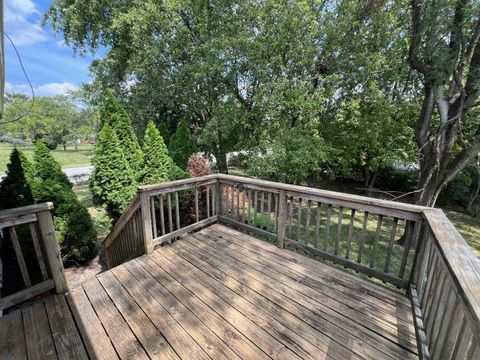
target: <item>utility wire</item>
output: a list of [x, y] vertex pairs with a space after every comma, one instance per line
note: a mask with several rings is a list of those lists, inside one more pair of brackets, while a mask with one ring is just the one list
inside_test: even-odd
[[15, 51], [19, 61], [21, 68], [30, 88], [32, 96], [31, 104], [29, 109], [23, 114], [14, 119], [8, 121], [4, 121], [0, 122], [0, 125], [16, 122], [17, 121], [28, 115], [32, 110], [34, 106], [35, 100], [35, 94], [34, 89], [28, 76], [23, 63], [20, 55], [13, 41], [10, 36], [6, 33], [4, 32], [5, 37], [7, 38], [13, 47]]

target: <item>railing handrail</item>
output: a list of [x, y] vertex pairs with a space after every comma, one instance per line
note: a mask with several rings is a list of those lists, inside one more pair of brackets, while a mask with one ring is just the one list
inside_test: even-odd
[[140, 197], [138, 192], [131, 201], [120, 217], [114, 225], [107, 236], [102, 243], [104, 247], [108, 247], [115, 238], [116, 236], [130, 218], [135, 211], [140, 205]]
[[53, 202], [46, 202], [44, 203], [36, 204], [13, 208], [8, 209], [0, 210], [0, 228], [2, 228], [2, 222], [19, 216], [26, 215], [49, 210], [53, 209]]
[[425, 218], [428, 223], [432, 235], [436, 245], [462, 298], [465, 304], [475, 318], [478, 327], [480, 324], [480, 259], [475, 255], [470, 247], [455, 227], [441, 209], [426, 209], [424, 213]]
[[221, 180], [228, 180], [236, 182], [241, 182], [262, 187], [274, 189], [308, 194], [309, 195], [315, 195], [338, 200], [350, 201], [362, 204], [412, 212], [420, 214], [425, 210], [431, 208], [422, 206], [395, 201], [372, 198], [364, 196], [326, 190], [296, 185], [292, 185], [283, 183], [252, 178], [222, 174], [217, 174], [217, 178]]

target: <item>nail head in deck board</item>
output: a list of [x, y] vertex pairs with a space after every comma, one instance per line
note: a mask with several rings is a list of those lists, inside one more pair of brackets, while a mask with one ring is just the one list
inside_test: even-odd
[[5, 357], [6, 359], [17, 360], [22, 360], [26, 359], [26, 348], [23, 328], [21, 310], [17, 309], [10, 313], [0, 317], [0, 353], [1, 357]]
[[98, 359], [103, 359], [107, 360], [112, 359], [119, 359], [106, 332], [95, 312], [89, 300], [82, 287], [79, 286], [70, 290], [67, 296], [68, 301], [81, 335], [83, 339], [88, 353], [91, 358]]
[[112, 301], [115, 305], [126, 321], [128, 325], [142, 345], [144, 349], [151, 358], [168, 359], [178, 359], [178, 357], [170, 345], [142, 310], [129, 295], [125, 288], [121, 285], [115, 277], [112, 272], [105, 272], [98, 275], [97, 277], [100, 282]]
[[117, 352], [121, 358], [128, 358], [149, 359], [143, 348], [132, 332], [120, 313], [115, 306], [101, 285], [95, 277], [84, 282], [82, 285], [92, 305], [96, 312], [98, 317], [102, 323]]
[[[172, 346], [181, 358], [200, 360], [204, 360], [211, 359], [207, 355], [188, 333], [168, 312], [168, 308], [163, 308], [166, 306], [161, 297], [154, 296], [149, 292], [148, 288], [143, 286], [125, 266], [119, 266], [111, 270], [118, 280], [125, 288], [131, 296], [147, 315], [152, 322]], [[139, 272], [136, 271], [137, 277]], [[146, 276], [145, 272], [142, 276]]]
[[65, 299], [65, 295], [54, 295], [45, 299], [44, 301], [49, 322], [58, 357], [61, 359], [88, 359], [87, 354]]
[[22, 308], [23, 321], [28, 359], [33, 360], [37, 359], [41, 360], [48, 359], [57, 359], [56, 352], [43, 302], [39, 300], [28, 306]]

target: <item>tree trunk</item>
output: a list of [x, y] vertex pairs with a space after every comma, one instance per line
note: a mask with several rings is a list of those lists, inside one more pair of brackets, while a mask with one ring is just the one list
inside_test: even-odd
[[76, 151], [78, 151], [77, 141], [74, 141], [75, 152]]
[[66, 143], [61, 144], [63, 145], [63, 150], [66, 151]]
[[223, 173], [228, 174], [228, 169], [227, 156], [226, 152], [221, 150], [220, 146], [214, 146], [213, 151], [216, 161], [216, 165], [219, 172]]

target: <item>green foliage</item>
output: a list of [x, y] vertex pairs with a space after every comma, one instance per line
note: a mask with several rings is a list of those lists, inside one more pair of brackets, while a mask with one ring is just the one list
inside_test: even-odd
[[144, 155], [144, 166], [141, 179], [141, 184], [153, 184], [167, 181], [176, 180], [187, 177], [185, 173], [175, 164], [168, 154], [168, 150], [164, 143], [159, 131], [151, 120], [147, 126], [144, 139], [144, 145], [143, 149]]
[[61, 169], [60, 165], [54, 159], [50, 152], [40, 140], [35, 143], [33, 175], [32, 185], [34, 197], [36, 202], [43, 202], [50, 201], [54, 203], [54, 208], [53, 212], [56, 231], [56, 235], [61, 247], [62, 256], [68, 260], [83, 261], [90, 259], [96, 253], [96, 233], [90, 216], [85, 206], [80, 203], [72, 189], [72, 185]]
[[101, 111], [101, 125], [108, 124], [114, 130], [119, 141], [120, 147], [131, 169], [136, 173], [141, 170], [141, 166], [143, 159], [143, 155], [130, 119], [130, 118], [125, 110], [118, 100], [110, 93], [104, 101]]
[[191, 135], [189, 128], [185, 122], [180, 122], [175, 133], [171, 136], [169, 144], [169, 148], [171, 156], [174, 161], [182, 170], [186, 170], [188, 163], [188, 159], [191, 155], [197, 151], [195, 143]]
[[165, 122], [160, 122], [158, 126], [158, 128], [160, 135], [162, 138], [165, 144], [168, 145], [170, 140], [171, 135], [172, 135]]
[[323, 161], [327, 158], [328, 149], [321, 139], [310, 135], [303, 129], [295, 128], [290, 129], [280, 129], [271, 139], [261, 142], [260, 147], [254, 150], [252, 157], [248, 163], [247, 172], [249, 175], [256, 176], [282, 182], [296, 184], [302, 184], [308, 176], [316, 175], [320, 169]]
[[115, 132], [107, 122], [102, 128], [98, 136], [92, 161], [95, 169], [90, 178], [90, 187], [96, 204], [104, 205], [109, 215], [115, 219], [119, 217], [132, 199], [136, 192], [137, 188], [136, 176], [130, 167], [123, 153], [120, 142]]
[[33, 194], [30, 185], [32, 170], [31, 165], [21, 151], [14, 147], [10, 156], [10, 161], [7, 167], [6, 175], [0, 184], [0, 209], [5, 209], [29, 205], [34, 203]]
[[47, 186], [43, 182], [48, 182], [53, 184], [57, 184], [68, 190], [72, 190], [72, 185], [68, 179], [67, 175], [62, 170], [60, 165], [53, 157], [49, 150], [42, 141], [36, 141], [33, 159], [35, 165], [33, 171], [33, 176], [35, 180], [36, 196], [38, 201], [49, 201], [47, 200], [42, 200], [43, 196], [41, 195], [42, 189], [48, 192]]
[[439, 197], [439, 202], [442, 204], [451, 203], [453, 202], [469, 210], [477, 197], [478, 197], [480, 188], [480, 167], [476, 164], [470, 164], [463, 169], [445, 188], [441, 193]]

